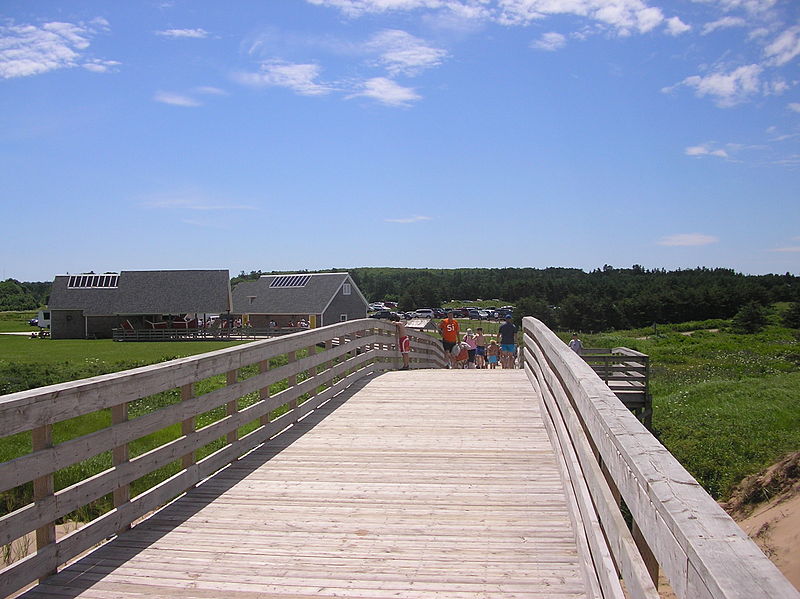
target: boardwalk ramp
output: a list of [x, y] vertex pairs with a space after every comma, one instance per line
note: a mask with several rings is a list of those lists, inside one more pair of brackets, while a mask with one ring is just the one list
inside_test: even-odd
[[388, 373], [361, 381], [356, 388], [323, 406], [273, 442], [258, 448], [159, 512], [24, 595], [26, 599], [61, 597], [255, 598], [260, 597], [441, 598], [538, 597], [547, 598], [586, 597], [585, 584], [556, 458], [544, 427], [537, 398], [523, 371], [475, 371], [430, 370]]

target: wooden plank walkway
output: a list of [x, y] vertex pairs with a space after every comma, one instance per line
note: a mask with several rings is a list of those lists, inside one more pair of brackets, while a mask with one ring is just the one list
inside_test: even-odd
[[309, 598], [314, 597], [467, 599], [505, 597], [577, 598], [587, 596], [557, 464], [540, 415], [539, 403], [523, 371], [481, 370], [418, 370], [391, 372], [362, 381], [354, 391], [327, 404], [267, 446], [258, 449], [142, 523], [23, 595], [26, 599], [81, 598], [124, 599], [149, 597], [215, 599]]

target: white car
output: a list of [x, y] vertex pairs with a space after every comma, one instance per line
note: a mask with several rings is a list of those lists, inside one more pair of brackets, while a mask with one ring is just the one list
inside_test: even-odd
[[423, 308], [415, 310], [415, 316], [418, 318], [426, 318], [430, 319], [434, 318], [434, 310], [427, 308]]

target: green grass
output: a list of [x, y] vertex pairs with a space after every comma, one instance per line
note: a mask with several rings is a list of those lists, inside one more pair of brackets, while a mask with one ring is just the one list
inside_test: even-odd
[[19, 331], [29, 332], [38, 331], [38, 327], [29, 326], [28, 321], [37, 316], [37, 312], [31, 311], [25, 311], [23, 312], [0, 312], [0, 332], [21, 332]]
[[[777, 461], [786, 453], [800, 449], [800, 345], [797, 331], [773, 326], [758, 334], [744, 335], [727, 332], [725, 322], [716, 321], [716, 326], [708, 326], [708, 322], [675, 326], [671, 332], [660, 327], [657, 336], [642, 330], [583, 336], [584, 345], [588, 347], [626, 346], [650, 355], [652, 390], [654, 411], [653, 424], [657, 437], [714, 498], [727, 498], [735, 484], [748, 475], [755, 473]], [[695, 331], [689, 336], [674, 331]], [[720, 332], [707, 332], [708, 328], [720, 328]]]

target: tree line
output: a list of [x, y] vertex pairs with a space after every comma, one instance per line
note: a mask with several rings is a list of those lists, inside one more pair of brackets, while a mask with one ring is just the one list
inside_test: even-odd
[[[699, 268], [668, 271], [664, 269], [646, 269], [639, 265], [624, 269], [606, 265], [589, 272], [572, 268], [470, 268], [448, 269], [375, 268], [331, 269], [324, 272], [349, 272], [368, 301], [396, 301], [402, 310], [440, 306], [453, 300], [466, 302], [477, 299], [496, 300], [500, 304], [517, 305], [517, 315], [534, 315], [552, 328], [565, 330], [598, 331], [649, 326], [655, 323], [674, 323], [733, 317], [746, 305], [766, 306], [775, 302], [800, 302], [800, 278], [791, 274], [745, 275], [726, 268]], [[0, 310], [30, 310], [45, 305], [52, 285], [48, 282], [23, 283], [9, 279], [0, 283]], [[231, 278], [232, 287], [243, 280], [254, 280], [264, 274], [286, 274], [282, 272], [254, 270]]]
[[[598, 331], [649, 326], [655, 323], [675, 323], [733, 317], [746, 305], [766, 306], [775, 302], [800, 302], [800, 278], [791, 274], [745, 275], [726, 268], [700, 268], [678, 270], [646, 269], [639, 265], [624, 269], [605, 265], [590, 272], [572, 268], [481, 268], [467, 269], [354, 268], [348, 270], [368, 301], [395, 300], [402, 311], [423, 307], [437, 307], [454, 300], [496, 299], [499, 303], [516, 305], [518, 315], [534, 315], [552, 328], [565, 330]], [[252, 279], [267, 273], [253, 271], [248, 274], [243, 272], [232, 281]]]

